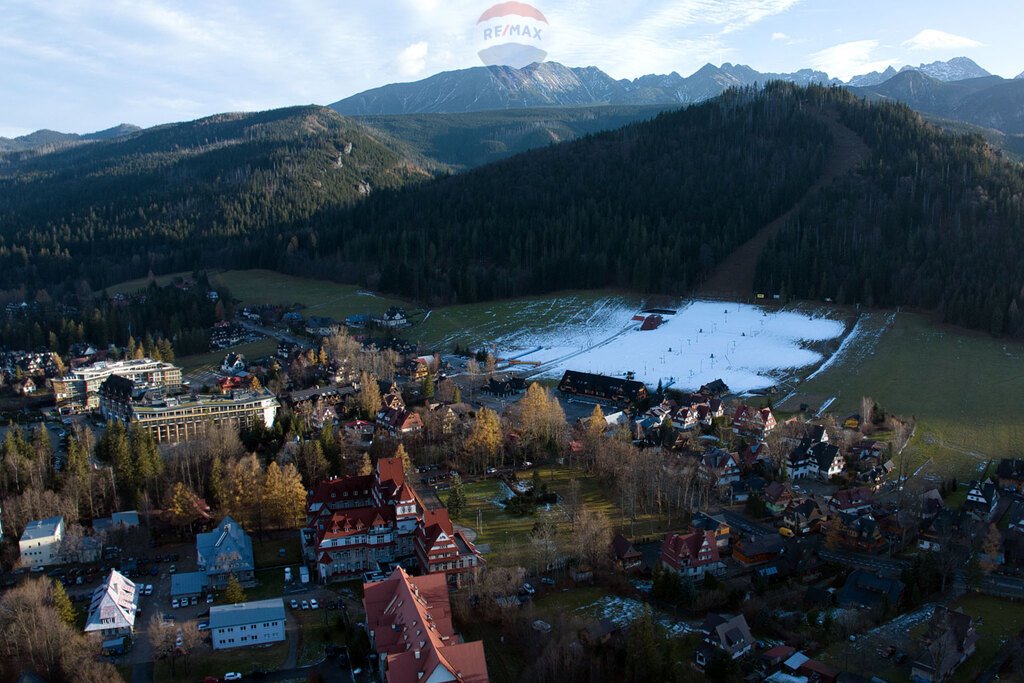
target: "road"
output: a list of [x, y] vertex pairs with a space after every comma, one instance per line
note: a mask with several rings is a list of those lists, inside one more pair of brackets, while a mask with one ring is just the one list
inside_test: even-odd
[[770, 527], [753, 521], [746, 517], [736, 512], [728, 510], [722, 510], [720, 513], [732, 527], [740, 530], [746, 534], [756, 537], [760, 537], [778, 533], [776, 529]]
[[820, 558], [826, 561], [841, 564], [871, 571], [878, 571], [898, 577], [903, 570], [912, 567], [912, 562], [868, 554], [822, 549], [817, 552]]

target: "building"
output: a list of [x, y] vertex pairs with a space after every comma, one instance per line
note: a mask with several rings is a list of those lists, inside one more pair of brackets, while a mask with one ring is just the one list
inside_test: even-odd
[[264, 645], [285, 641], [286, 618], [283, 598], [275, 598], [260, 601], [239, 603], [230, 605], [214, 606], [210, 608], [209, 625], [213, 650], [219, 650], [257, 645]]
[[227, 584], [229, 575], [234, 575], [239, 582], [244, 583], [253, 581], [254, 563], [252, 543], [248, 535], [230, 516], [226, 516], [214, 530], [196, 535], [197, 564], [199, 571], [205, 572], [210, 586], [222, 588]]
[[428, 574], [445, 573], [450, 584], [460, 586], [466, 578], [474, 579], [483, 565], [483, 560], [473, 544], [464, 535], [460, 530], [455, 529], [445, 507], [432, 510], [424, 510], [416, 534], [416, 557], [421, 571]]
[[720, 559], [715, 533], [711, 531], [696, 531], [686, 534], [668, 534], [663, 542], [660, 559], [662, 567], [690, 577], [701, 577], [706, 573], [719, 574], [724, 572], [724, 565]]
[[972, 482], [969, 487], [967, 498], [961, 508], [976, 518], [983, 521], [992, 521], [999, 503], [999, 495], [996, 485], [989, 480], [981, 482]]
[[874, 502], [873, 491], [865, 486], [836, 491], [829, 500], [828, 504], [829, 510], [836, 513], [861, 514], [866, 514], [872, 509]]
[[106, 639], [132, 635], [138, 610], [139, 594], [136, 584], [115, 570], [111, 570], [106, 580], [94, 591], [84, 630], [87, 633], [98, 633]]
[[855, 570], [848, 577], [838, 596], [838, 607], [890, 608], [897, 609], [904, 593], [904, 585], [900, 580], [886, 578], [864, 570]]
[[434, 574], [412, 578], [399, 566], [384, 581], [364, 584], [363, 603], [367, 619], [366, 627], [372, 648], [377, 652], [382, 680], [386, 683], [412, 683], [442, 681], [458, 681], [462, 683], [485, 683], [489, 680], [482, 641], [464, 642], [454, 629], [447, 584], [442, 575]]
[[761, 439], [776, 426], [776, 420], [771, 409], [767, 407], [758, 409], [750, 406], [742, 405], [736, 408], [732, 421], [732, 427], [735, 434]]
[[949, 679], [960, 665], [974, 653], [978, 639], [973, 618], [959, 610], [952, 610], [944, 606], [936, 606], [927, 631], [921, 638], [921, 651], [912, 664], [911, 680], [917, 683], [940, 683]]
[[27, 525], [19, 541], [19, 548], [22, 566], [33, 568], [39, 566], [46, 566], [61, 563], [60, 550], [65, 528], [63, 516], [56, 516], [47, 519], [30, 521]]
[[1024, 492], [1024, 459], [1020, 459], [1002, 458], [997, 468], [998, 487], [1003, 490], [1010, 490], [1020, 492]]
[[696, 665], [702, 670], [709, 664], [716, 651], [722, 651], [732, 659], [737, 659], [749, 653], [752, 649], [755, 642], [747, 622], [742, 614], [734, 616], [719, 614], [709, 614], [700, 629], [704, 636], [704, 640], [697, 649], [696, 656]]
[[166, 362], [145, 358], [140, 359], [112, 362], [102, 361], [78, 368], [63, 377], [51, 380], [58, 408], [68, 407], [77, 410], [92, 410], [99, 407], [99, 390], [104, 381], [112, 375], [123, 377], [144, 388], [161, 388], [170, 393], [175, 393], [181, 390], [182, 374], [180, 368]]
[[103, 534], [131, 528], [137, 528], [140, 524], [139, 513], [135, 510], [115, 512], [110, 517], [104, 518], [97, 518], [93, 520], [93, 529], [96, 534]]
[[469, 574], [475, 574], [482, 561], [476, 548], [459, 532], [455, 531], [445, 510], [428, 511], [416, 492], [407, 482], [399, 458], [380, 458], [374, 475], [340, 477], [321, 482], [307, 500], [307, 528], [301, 530], [304, 554], [308, 561], [317, 563], [321, 581], [328, 581], [379, 569], [381, 564], [396, 563], [423, 571], [452, 573], [450, 580], [457, 585]]
[[202, 571], [194, 572], [177, 572], [171, 576], [171, 599], [185, 599], [198, 598], [207, 591], [209, 584], [209, 580], [206, 573]]
[[196, 395], [180, 398], [167, 397], [141, 401], [128, 398], [122, 394], [104, 393], [104, 417], [147, 428], [158, 443], [171, 443], [186, 440], [205, 433], [209, 425], [229, 424], [236, 428], [250, 427], [259, 423], [269, 428], [273, 426], [279, 404], [275, 396], [264, 388], [257, 391], [233, 391], [224, 395]]
[[617, 561], [621, 564], [623, 569], [628, 571], [641, 567], [643, 560], [642, 556], [628, 539], [621, 534], [617, 534], [613, 539], [612, 544], [612, 549]]
[[647, 395], [647, 390], [644, 384], [638, 381], [568, 370], [564, 374], [559, 384], [558, 388], [561, 393], [600, 399], [621, 403], [636, 403], [642, 401]]

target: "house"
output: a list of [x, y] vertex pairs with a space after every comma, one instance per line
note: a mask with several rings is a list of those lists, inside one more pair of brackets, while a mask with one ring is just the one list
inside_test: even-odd
[[715, 448], [708, 450], [700, 457], [698, 467], [698, 476], [704, 481], [708, 482], [711, 486], [724, 487], [741, 480], [741, 473], [737, 454], [727, 452], [721, 449]]
[[877, 441], [868, 439], [864, 439], [852, 446], [850, 451], [851, 457], [859, 461], [873, 461], [879, 464], [886, 459], [888, 449], [887, 444]]
[[246, 371], [246, 364], [244, 355], [235, 352], [231, 352], [225, 355], [220, 368], [223, 373], [234, 374]]
[[376, 325], [387, 328], [396, 328], [408, 326], [410, 324], [405, 310], [401, 308], [392, 306], [387, 309], [384, 314], [371, 317], [372, 322]]
[[690, 523], [693, 528], [700, 531], [708, 531], [713, 533], [720, 553], [728, 549], [731, 541], [731, 527], [723, 515], [712, 515], [706, 512], [700, 511], [693, 516]]
[[722, 379], [717, 379], [703, 385], [699, 388], [697, 393], [718, 399], [729, 393], [729, 388]]
[[209, 584], [207, 574], [201, 571], [195, 572], [177, 572], [171, 576], [171, 598], [182, 599], [186, 599], [197, 598], [207, 591]]
[[818, 442], [813, 445], [809, 452], [811, 457], [815, 463], [815, 468], [820, 479], [827, 481], [833, 477], [842, 473], [845, 467], [845, 460], [838, 446], [823, 442]]
[[642, 555], [636, 550], [631, 542], [626, 537], [621, 534], [617, 534], [613, 539], [612, 544], [613, 553], [623, 569], [627, 571], [639, 568], [643, 563]]
[[861, 514], [871, 510], [874, 501], [873, 494], [871, 490], [865, 487], [854, 487], [856, 488], [845, 489], [837, 491], [829, 500], [828, 504], [830, 511], [839, 513]]
[[921, 638], [921, 652], [912, 663], [911, 680], [917, 683], [939, 683], [949, 680], [958, 667], [974, 653], [979, 638], [976, 632], [973, 618], [959, 610], [953, 610], [941, 605], [935, 607], [927, 632]]
[[881, 533], [880, 525], [873, 515], [869, 514], [860, 515], [846, 512], [840, 512], [831, 515], [823, 528], [827, 539], [832, 539], [831, 542], [840, 547], [857, 552], [877, 552], [883, 549], [886, 545]]
[[313, 409], [309, 417], [309, 423], [312, 428], [316, 430], [321, 430], [328, 425], [332, 426], [337, 425], [338, 421], [337, 413], [333, 405], [318, 403]]
[[482, 387], [484, 392], [497, 397], [507, 397], [518, 394], [526, 389], [526, 382], [522, 378], [509, 375], [507, 376], [498, 378], [494, 377], [489, 378], [487, 383]]
[[116, 570], [111, 570], [105, 581], [95, 589], [90, 605], [84, 629], [85, 633], [99, 633], [104, 639], [132, 635], [138, 611], [139, 595], [136, 585]]
[[902, 598], [905, 586], [900, 580], [882, 577], [881, 575], [858, 569], [853, 571], [848, 577], [838, 596], [838, 606], [845, 608], [853, 607], [874, 608], [897, 608]]
[[420, 569], [424, 574], [445, 573], [451, 586], [458, 587], [468, 580], [474, 581], [484, 563], [480, 554], [460, 529], [455, 529], [450, 519], [447, 509], [442, 507], [431, 510], [423, 510], [421, 521], [417, 524], [416, 543], [416, 554]]
[[783, 514], [783, 524], [797, 535], [804, 535], [816, 533], [827, 518], [827, 505], [817, 497], [813, 496], [797, 501], [792, 501]]
[[23, 381], [15, 383], [12, 387], [17, 395], [24, 396], [31, 396], [37, 389], [35, 381], [31, 378], [25, 378]]
[[376, 423], [391, 436], [401, 436], [417, 432], [423, 429], [423, 420], [417, 412], [402, 409], [386, 408], [378, 413]]
[[647, 390], [644, 383], [629, 379], [623, 379], [601, 375], [568, 370], [564, 373], [557, 389], [563, 394], [596, 398], [621, 403], [636, 403], [642, 401], [647, 395]]
[[343, 326], [333, 318], [327, 317], [312, 316], [307, 319], [303, 330], [308, 334], [314, 337], [329, 337], [339, 333]]
[[456, 632], [452, 619], [448, 585], [443, 576], [438, 574], [411, 577], [399, 566], [386, 580], [363, 584], [363, 603], [366, 616], [366, 628], [372, 650], [376, 652], [381, 679], [386, 683], [428, 683], [432, 681], [458, 681], [462, 683], [487, 683], [489, 679], [482, 641], [465, 642]]
[[782, 514], [793, 499], [794, 496], [792, 488], [788, 483], [778, 482], [772, 482], [765, 487], [763, 494], [763, 498], [770, 513], [774, 516]]
[[998, 487], [1002, 490], [1010, 490], [1018, 492], [1024, 492], [1024, 459], [1010, 458], [1004, 458], [999, 461], [996, 474]]
[[750, 406], [742, 405], [736, 408], [732, 421], [732, 429], [738, 435], [761, 439], [777, 425], [776, 420], [772, 412], [771, 408], [767, 407], [758, 409]]
[[738, 659], [751, 651], [755, 642], [745, 618], [742, 614], [734, 616], [712, 613], [707, 616], [699, 630], [704, 634], [704, 638], [696, 653], [696, 665], [702, 670], [709, 664], [716, 651], [722, 651], [732, 659]]
[[966, 501], [961, 508], [975, 518], [982, 521], [992, 521], [999, 503], [999, 494], [996, 486], [990, 479], [982, 482], [972, 482], [969, 487]]
[[784, 540], [781, 535], [773, 533], [760, 536], [743, 537], [736, 541], [733, 548], [733, 558], [744, 565], [749, 566], [770, 562], [779, 556], [784, 546]]
[[811, 450], [812, 442], [808, 439], [803, 439], [798, 446], [791, 451], [787, 457], [786, 462], [786, 477], [792, 480], [810, 477], [818, 475], [818, 466], [816, 458], [812, 457]]
[[355, 420], [344, 423], [343, 428], [344, 435], [351, 440], [361, 444], [367, 444], [371, 442], [375, 431], [375, 427], [373, 423], [362, 420]]
[[725, 567], [720, 558], [714, 532], [708, 531], [696, 531], [686, 534], [667, 534], [662, 545], [660, 559], [662, 567], [690, 577], [702, 577], [705, 573], [720, 574], [724, 572]]
[[840, 671], [817, 660], [811, 658], [801, 652], [796, 652], [782, 663], [781, 672], [801, 677], [805, 680], [812, 680], [818, 683], [833, 683], [839, 679]]
[[27, 525], [19, 541], [20, 558], [22, 566], [32, 568], [62, 563], [60, 556], [60, 550], [65, 528], [63, 516], [56, 516], [47, 519], [30, 521]]
[[257, 645], [265, 645], [285, 641], [286, 617], [283, 598], [273, 598], [264, 600], [225, 605], [217, 605], [210, 608], [209, 627], [213, 650], [220, 650]]
[[600, 619], [589, 623], [583, 628], [579, 630], [578, 635], [580, 642], [584, 644], [593, 646], [606, 644], [615, 636], [621, 633], [622, 628], [609, 619], [605, 618]]
[[209, 585], [220, 590], [226, 585], [230, 575], [234, 575], [237, 580], [243, 584], [253, 581], [254, 563], [252, 541], [246, 532], [230, 516], [226, 516], [213, 531], [196, 535], [197, 564], [199, 571], [205, 572], [209, 580]]

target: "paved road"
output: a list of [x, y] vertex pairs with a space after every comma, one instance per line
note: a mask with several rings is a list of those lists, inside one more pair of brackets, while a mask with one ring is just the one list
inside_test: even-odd
[[897, 576], [905, 569], [911, 567], [912, 563], [908, 561], [867, 554], [822, 549], [818, 551], [818, 555], [824, 560], [871, 571], [878, 571]]
[[239, 318], [237, 321], [239, 325], [251, 331], [260, 333], [273, 338], [283, 341], [287, 341], [298, 345], [302, 348], [311, 348], [310, 340], [279, 329], [262, 326], [245, 319]]
[[747, 534], [758, 537], [775, 534], [778, 533], [776, 529], [754, 521], [739, 513], [729, 510], [722, 510], [720, 513], [732, 527], [736, 528]]

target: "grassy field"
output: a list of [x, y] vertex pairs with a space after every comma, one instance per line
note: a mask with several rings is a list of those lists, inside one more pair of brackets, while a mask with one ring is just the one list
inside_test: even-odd
[[975, 655], [966, 661], [951, 679], [953, 683], [972, 681], [992, 662], [1002, 645], [1009, 637], [1018, 633], [1024, 628], [1024, 610], [1017, 604], [1001, 599], [987, 596], [972, 594], [960, 598], [951, 607], [960, 609], [974, 617], [977, 622], [977, 631], [980, 637]]
[[277, 347], [277, 339], [267, 337], [262, 339], [230, 348], [182, 357], [175, 360], [176, 364], [182, 367], [185, 373], [201, 370], [212, 370], [219, 367], [225, 355], [230, 352], [241, 353], [249, 360], [274, 354]]
[[191, 278], [192, 271], [185, 271], [181, 272], [157, 276], [153, 278], [140, 278], [119, 283], [106, 288], [106, 290], [110, 295], [121, 294], [128, 294], [148, 287], [151, 279], [155, 280], [158, 286], [165, 286], [178, 276]]
[[[509, 514], [495, 502], [499, 497], [499, 482], [496, 478], [465, 484], [467, 503], [466, 510], [457, 521], [478, 531], [477, 544], [491, 544], [489, 559], [500, 559], [510, 544], [520, 546], [527, 541], [536, 522], [547, 515], [562, 521], [565, 513], [558, 505], [552, 506], [550, 510], [539, 509], [535, 515], [521, 517]], [[550, 490], [562, 496], [566, 494], [573, 479], [579, 480], [581, 501], [589, 509], [602, 512], [608, 517], [613, 528], [621, 530], [630, 537], [642, 536], [664, 532], [670, 520], [651, 515], [631, 520], [626, 517], [616, 502], [612, 500], [596, 478], [576, 469], [565, 467], [540, 467], [539, 470], [542, 482], [547, 484]], [[525, 473], [524, 477], [532, 477], [532, 473]], [[478, 524], [478, 511], [482, 524]]]
[[260, 669], [270, 671], [280, 668], [285, 661], [288, 653], [288, 642], [281, 642], [265, 648], [254, 647], [217, 651], [212, 651], [209, 645], [202, 645], [190, 656], [186, 672], [184, 659], [179, 659], [175, 664], [175, 674], [172, 678], [169, 661], [157, 661], [154, 666], [154, 680], [158, 683], [165, 681], [191, 681], [200, 680], [206, 675], [221, 677], [227, 672], [236, 671], [246, 674]]
[[[803, 401], [816, 406], [831, 395], [837, 398], [829, 410], [840, 416], [859, 411], [861, 396], [871, 396], [889, 412], [916, 417], [918, 426], [907, 452], [915, 466], [930, 460], [930, 469], [941, 476], [977, 477], [979, 467], [991, 458], [1024, 455], [1024, 425], [1009, 407], [1019, 405], [1024, 399], [1024, 345], [933, 323], [918, 315], [873, 313], [867, 317], [867, 341], [800, 386], [799, 392], [787, 404]], [[881, 330], [884, 319], [891, 316], [891, 324]]]
[[[297, 574], [297, 566], [301, 561], [301, 543], [296, 533], [288, 537], [276, 539], [270, 539], [255, 542], [253, 548], [254, 561], [257, 568], [268, 567], [276, 567], [280, 565], [291, 565], [296, 566], [294, 570]], [[286, 551], [283, 557], [278, 553], [282, 548]]]

